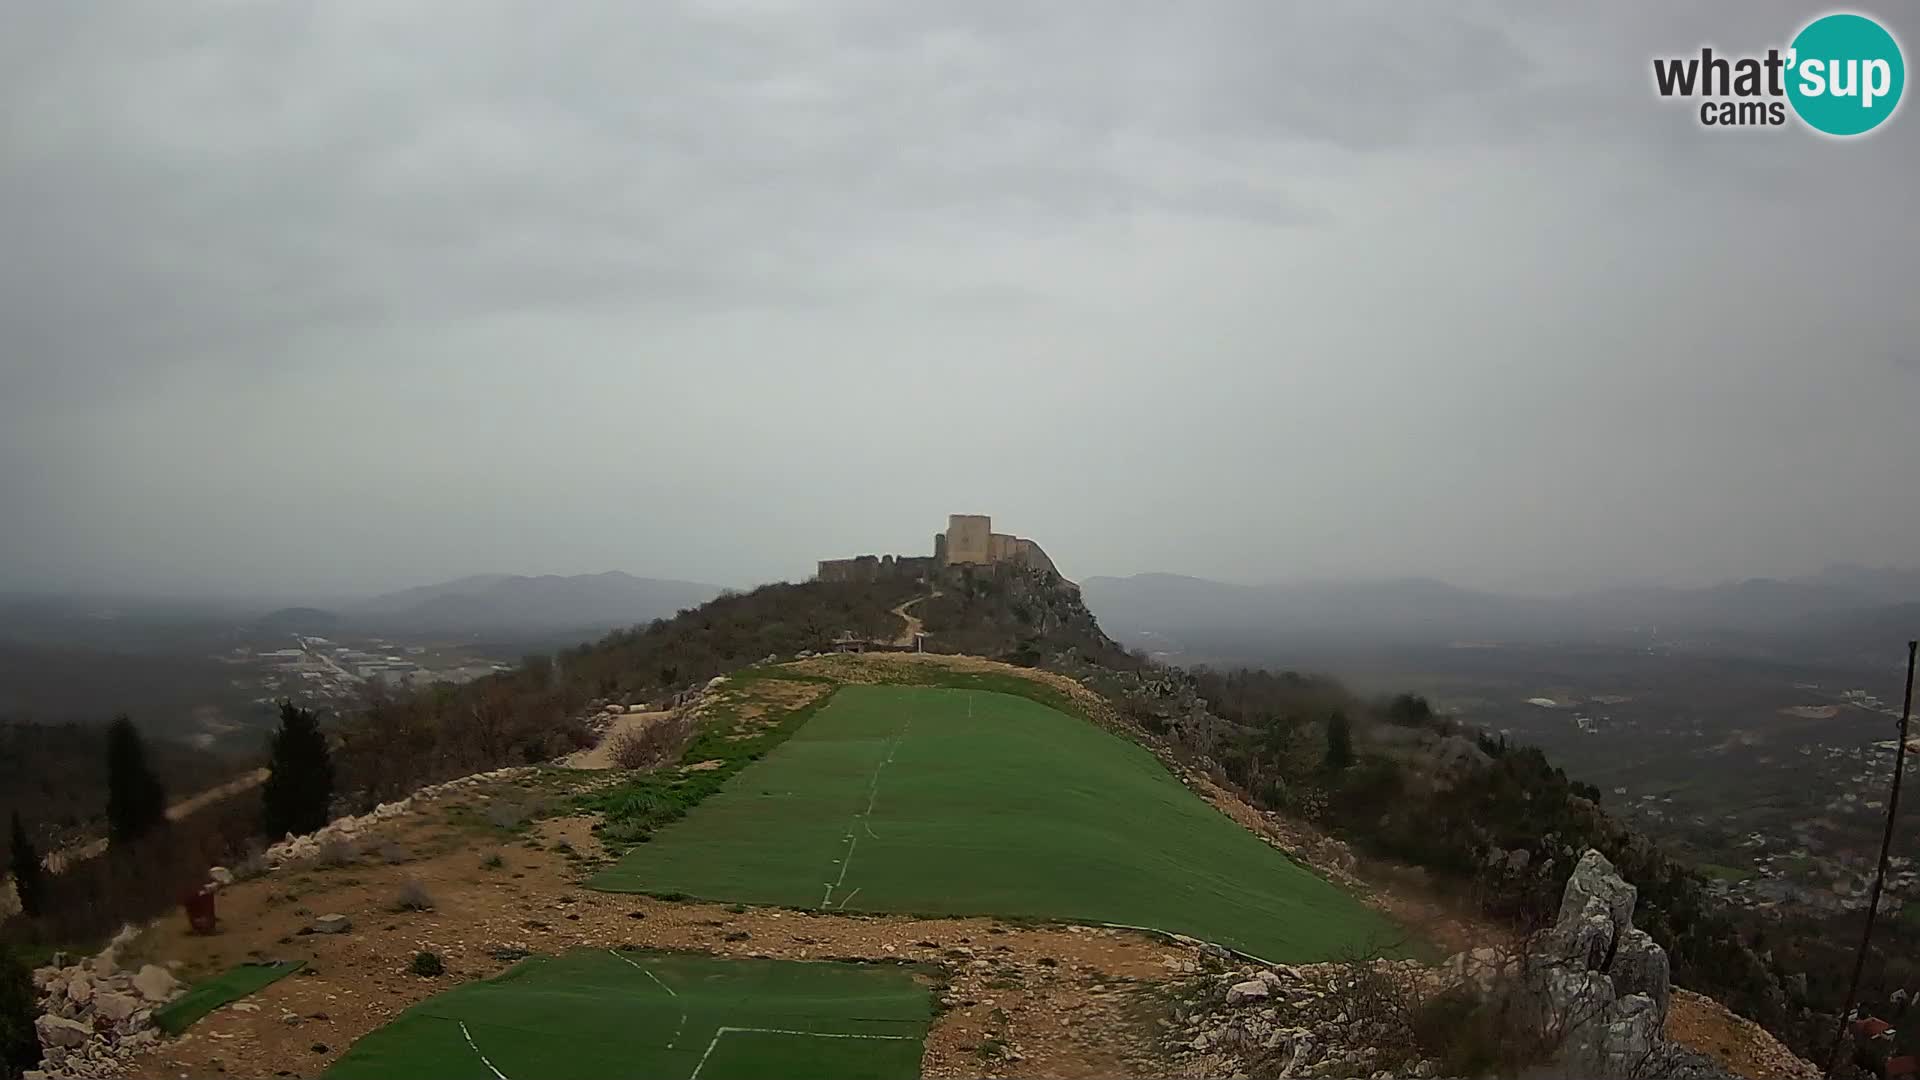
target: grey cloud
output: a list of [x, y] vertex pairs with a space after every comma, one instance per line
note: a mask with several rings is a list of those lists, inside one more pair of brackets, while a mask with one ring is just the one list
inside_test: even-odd
[[[1611, 7], [1078, 3], [325, 4], [129, 3], [115, 8], [0, 0], [0, 327], [0, 497], [15, 513], [0, 585], [120, 579], [360, 589], [467, 571], [628, 570], [735, 582], [802, 573], [813, 555], [918, 540], [950, 509], [987, 509], [1046, 542], [1072, 573], [1180, 570], [1238, 578], [1418, 572], [1495, 584], [1781, 572], [1828, 560], [1895, 561], [1918, 512], [1878, 504], [1856, 525], [1832, 526], [1839, 501], [1889, 480], [1861, 429], [1913, 414], [1914, 131], [1911, 109], [1866, 143], [1831, 144], [1794, 132], [1710, 133], [1648, 87], [1651, 55], [1774, 44], [1805, 16], [1790, 4]], [[1764, 461], [1772, 490], [1733, 474]]]

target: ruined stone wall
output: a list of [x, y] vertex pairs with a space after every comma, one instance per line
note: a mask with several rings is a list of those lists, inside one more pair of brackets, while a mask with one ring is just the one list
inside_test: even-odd
[[864, 555], [846, 559], [822, 560], [818, 562], [817, 579], [824, 582], [858, 582], [865, 583], [894, 580], [913, 580], [930, 574], [936, 565], [934, 558], [927, 556], [897, 556], [890, 554], [884, 556]]
[[1010, 560], [1027, 568], [1059, 574], [1052, 560], [1036, 542], [1028, 539], [1015, 538]]
[[1010, 534], [992, 533], [989, 535], [988, 554], [988, 561], [995, 563], [1016, 561], [1018, 538]]
[[900, 579], [909, 580], [926, 577], [932, 574], [938, 564], [936, 558], [929, 556], [897, 556], [894, 560], [894, 576]]
[[858, 582], [875, 580], [878, 567], [878, 559], [871, 555], [850, 558], [818, 561], [817, 579], [826, 582]]

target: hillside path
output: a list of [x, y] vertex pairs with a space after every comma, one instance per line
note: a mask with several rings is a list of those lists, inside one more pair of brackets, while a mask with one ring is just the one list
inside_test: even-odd
[[[269, 769], [260, 768], [173, 803], [166, 808], [165, 814], [168, 821], [181, 820], [209, 804], [256, 787], [263, 783], [269, 775]], [[75, 863], [96, 857], [106, 852], [108, 840], [100, 837], [60, 849], [43, 857], [42, 863], [50, 873], [58, 873]], [[10, 915], [19, 909], [18, 897], [10, 874], [0, 877], [0, 918]]]
[[[164, 812], [168, 821], [180, 821], [208, 805], [259, 786], [270, 776], [268, 768], [259, 768], [170, 804]], [[57, 872], [76, 862], [96, 857], [106, 851], [108, 840], [101, 837], [51, 853], [44, 861], [50, 871]]]
[[935, 590], [925, 595], [913, 598], [891, 609], [891, 613], [901, 618], [905, 623], [905, 627], [900, 636], [892, 643], [900, 646], [909, 646], [913, 644], [916, 636], [925, 632], [923, 620], [908, 613], [907, 609], [924, 600], [942, 596], [940, 590]]
[[657, 722], [673, 715], [673, 709], [663, 709], [650, 711], [624, 714], [615, 718], [593, 747], [575, 752], [559, 760], [558, 764], [566, 768], [585, 770], [609, 770], [618, 767], [614, 754], [616, 740], [626, 734], [639, 732]]

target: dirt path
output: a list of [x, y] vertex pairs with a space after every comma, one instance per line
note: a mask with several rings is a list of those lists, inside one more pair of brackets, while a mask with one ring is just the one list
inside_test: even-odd
[[[259, 786], [268, 778], [269, 769], [260, 768], [170, 804], [164, 813], [168, 821], [178, 821], [196, 812], [205, 806]], [[73, 845], [50, 854], [44, 861], [49, 871], [57, 873], [73, 863], [96, 857], [105, 852], [108, 842], [103, 836], [81, 844]]]
[[[166, 808], [165, 815], [168, 821], [179, 821], [209, 804], [257, 787], [267, 779], [270, 770], [260, 768], [173, 803]], [[75, 863], [97, 857], [107, 851], [108, 839], [101, 837], [66, 847], [42, 857], [43, 864], [50, 873], [59, 873]], [[19, 910], [19, 899], [10, 874], [0, 877], [0, 917], [8, 916]]]
[[907, 609], [922, 601], [943, 595], [938, 589], [929, 594], [911, 599], [891, 609], [891, 613], [901, 618], [905, 624], [905, 628], [892, 644], [899, 646], [909, 646], [914, 644], [916, 637], [925, 633], [923, 620], [916, 616], [909, 614]]
[[586, 770], [608, 770], [616, 767], [613, 752], [617, 739], [625, 734], [639, 731], [671, 715], [673, 710], [663, 710], [638, 713], [628, 713], [615, 718], [594, 747], [576, 752], [562, 759], [557, 763], [567, 768]]

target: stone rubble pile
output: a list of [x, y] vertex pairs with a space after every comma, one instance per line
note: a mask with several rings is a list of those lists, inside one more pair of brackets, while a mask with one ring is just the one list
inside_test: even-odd
[[[1630, 921], [1638, 894], [1597, 850], [1586, 851], [1569, 879], [1555, 926], [1526, 948], [1510, 953], [1484, 947], [1457, 954], [1434, 969], [1409, 960], [1290, 966], [1231, 965], [1187, 983], [1165, 1032], [1182, 1075], [1288, 1077], [1432, 1077], [1440, 1066], [1410, 1046], [1409, 1032], [1355, 991], [1366, 970], [1410, 991], [1403, 1006], [1444, 990], [1464, 989], [1486, 1000], [1513, 1002], [1514, 1038], [1538, 1037], [1552, 1055], [1551, 1074], [1606, 1080], [1659, 1076], [1677, 1080], [1731, 1080], [1731, 1075], [1710, 1059], [1667, 1040], [1663, 1029], [1672, 993], [1665, 951]], [[1216, 964], [1230, 955], [1209, 945]]]
[[151, 1021], [153, 1010], [183, 993], [183, 988], [168, 969], [149, 963], [132, 972], [119, 967], [120, 953], [138, 933], [133, 927], [125, 927], [100, 954], [68, 965], [57, 953], [54, 964], [34, 970], [33, 979], [41, 1012], [33, 1024], [43, 1049], [40, 1068], [22, 1073], [22, 1080], [62, 1080], [116, 1076], [123, 1072], [135, 1054], [161, 1037]]
[[[366, 814], [339, 818], [314, 833], [298, 837], [290, 835], [266, 849], [262, 857], [269, 868], [309, 861], [319, 857], [327, 846], [340, 842], [350, 842], [380, 824], [411, 813], [416, 804], [434, 799], [445, 794], [473, 788], [488, 783], [515, 780], [538, 771], [532, 766], [502, 768], [468, 776], [421, 788], [405, 798], [380, 804]], [[210, 881], [216, 885], [230, 884], [233, 879], [232, 870], [215, 866], [209, 870]]]
[[[1343, 1012], [1342, 981], [1354, 978], [1353, 969], [1340, 963], [1307, 965], [1235, 966], [1188, 983], [1166, 1033], [1181, 1075], [1228, 1076], [1254, 1074], [1278, 1077], [1433, 1077], [1437, 1063], [1422, 1058], [1378, 1024]], [[1424, 978], [1422, 966], [1412, 961], [1378, 961], [1374, 966], [1390, 977], [1414, 981]]]

